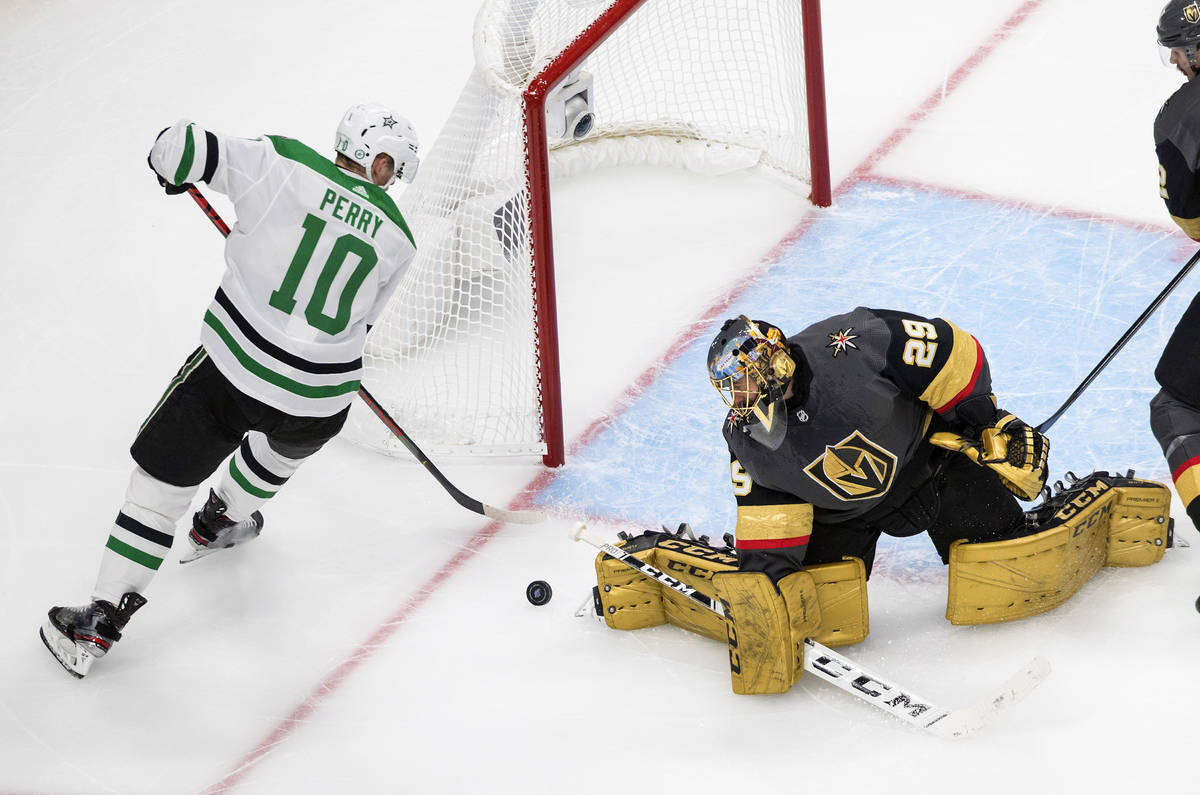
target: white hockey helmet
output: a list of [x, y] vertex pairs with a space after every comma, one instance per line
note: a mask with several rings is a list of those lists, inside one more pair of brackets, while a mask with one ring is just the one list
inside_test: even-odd
[[389, 154], [394, 161], [395, 171], [393, 178], [385, 187], [389, 187], [397, 180], [406, 183], [412, 182], [419, 166], [418, 148], [419, 142], [413, 126], [407, 119], [376, 103], [362, 103], [353, 106], [347, 110], [338, 126], [335, 139], [335, 151], [365, 168], [369, 180], [373, 161], [380, 154]]

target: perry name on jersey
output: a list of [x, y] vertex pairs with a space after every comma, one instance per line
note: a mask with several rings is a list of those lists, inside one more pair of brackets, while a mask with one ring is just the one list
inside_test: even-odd
[[176, 184], [204, 181], [233, 201], [237, 220], [225, 245], [226, 272], [204, 318], [200, 340], [219, 370], [239, 389], [269, 405], [297, 416], [328, 416], [344, 409], [352, 400], [361, 379], [363, 345], [367, 326], [375, 321], [414, 256], [415, 248], [411, 233], [393, 201], [380, 187], [354, 176], [300, 142], [275, 135], [246, 140], [213, 133], [185, 120], [166, 130], [155, 143], [150, 162], [159, 173]]
[[[974, 337], [945, 320], [862, 307], [817, 323], [788, 339], [788, 347], [797, 359], [797, 382], [787, 403], [788, 421], [787, 435], [779, 449], [770, 452], [728, 419], [722, 429], [733, 460], [735, 491], [741, 502], [810, 503], [826, 521], [841, 521], [867, 512], [886, 498], [899, 471], [914, 457], [935, 412], [952, 425], [958, 419], [956, 410], [965, 399], [991, 393], [990, 372], [981, 347]], [[748, 493], [751, 482], [758, 495]]]

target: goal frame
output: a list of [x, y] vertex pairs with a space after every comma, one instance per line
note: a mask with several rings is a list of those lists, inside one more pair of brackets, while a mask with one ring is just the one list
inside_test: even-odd
[[[635, 11], [649, 0], [618, 0], [531, 80], [522, 97], [525, 140], [526, 181], [529, 199], [529, 224], [535, 309], [542, 423], [546, 447], [542, 460], [545, 467], [559, 467], [565, 463], [565, 450], [550, 195], [549, 142], [546, 123], [546, 102], [552, 91], [599, 46]], [[810, 200], [815, 206], [826, 207], [831, 204], [831, 195], [820, 10], [820, 0], [801, 0], [811, 187]]]

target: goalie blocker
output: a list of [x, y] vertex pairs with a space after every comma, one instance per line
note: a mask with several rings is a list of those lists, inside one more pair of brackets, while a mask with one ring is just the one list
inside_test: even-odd
[[[738, 571], [736, 553], [674, 534], [650, 531], [619, 543], [626, 551], [703, 594], [714, 595], [724, 609], [724, 617], [601, 552], [596, 559], [595, 608], [610, 628], [628, 630], [670, 624], [728, 644], [733, 691], [740, 694], [786, 693], [802, 674], [805, 637], [830, 647], [859, 643], [870, 632], [865, 568], [858, 558], [811, 566], [773, 582], [763, 573]], [[995, 623], [1024, 617], [1051, 610], [1074, 594], [1102, 566], [1143, 566], [1158, 562], [1173, 540], [1169, 490], [1158, 482], [1096, 472], [1071, 484], [1026, 514], [1036, 531], [1010, 539], [975, 543], [956, 541], [951, 547], [946, 618], [956, 625]]]

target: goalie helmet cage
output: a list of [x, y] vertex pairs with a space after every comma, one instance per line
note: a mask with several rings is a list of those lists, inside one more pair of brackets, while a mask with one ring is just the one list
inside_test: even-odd
[[[815, 205], [829, 206], [830, 192], [818, 0], [486, 0], [475, 21], [475, 66], [442, 132], [399, 202], [419, 249], [364, 349], [364, 383], [433, 456], [467, 455], [541, 456], [548, 467], [563, 464], [564, 451], [550, 207], [550, 177], [616, 164], [672, 165], [714, 175], [753, 167], [808, 195]], [[347, 429], [351, 439], [386, 452], [403, 452], [362, 406], [355, 406]], [[581, 109], [564, 101], [575, 88], [594, 108], [595, 126], [580, 140], [574, 139], [564, 117]]]

